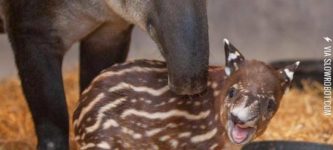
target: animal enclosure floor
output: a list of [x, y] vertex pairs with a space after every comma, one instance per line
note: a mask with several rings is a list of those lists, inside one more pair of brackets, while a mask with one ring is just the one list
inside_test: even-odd
[[[311, 86], [305, 86], [305, 90], [292, 89], [284, 97], [280, 106], [279, 110], [269, 125], [265, 133], [256, 140], [286, 140], [309, 141], [313, 142], [333, 144], [333, 116], [328, 117], [323, 115], [322, 102], [322, 86], [313, 83]], [[11, 78], [1, 81], [0, 82], [0, 150], [26, 150], [35, 149], [36, 141], [31, 117], [26, 103], [22, 94], [19, 80], [16, 78]], [[68, 107], [71, 115], [78, 99], [78, 83], [77, 72], [73, 71], [65, 74], [65, 87]], [[76, 150], [77, 148], [73, 139], [73, 133], [71, 130], [71, 149]]]

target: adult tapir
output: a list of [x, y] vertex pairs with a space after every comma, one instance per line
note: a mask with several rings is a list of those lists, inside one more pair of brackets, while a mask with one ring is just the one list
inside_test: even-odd
[[38, 149], [54, 149], [61, 150], [68, 149], [68, 114], [66, 106], [61, 69], [64, 54], [75, 42], [80, 41], [80, 87], [82, 91], [101, 70], [111, 65], [125, 60], [128, 52], [132, 29], [135, 24], [149, 34], [158, 46], [167, 62], [169, 73], [169, 86], [175, 93], [187, 95], [195, 94], [205, 90], [206, 86], [209, 50], [206, 5], [206, 0], [0, 0], [1, 14], [5, 29], [9, 36], [25, 95], [32, 114], [38, 139]]

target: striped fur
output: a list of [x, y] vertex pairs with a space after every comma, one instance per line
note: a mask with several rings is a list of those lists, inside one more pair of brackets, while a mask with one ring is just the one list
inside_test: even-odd
[[[74, 118], [75, 138], [82, 150], [102, 150], [106, 149], [123, 150], [175, 150], [179, 149], [190, 150], [214, 150], [240, 148], [240, 145], [230, 142], [227, 131], [226, 125], [229, 121], [228, 114], [232, 107], [237, 105], [227, 101], [226, 97], [229, 87], [234, 86], [231, 82], [236, 82], [233, 78], [229, 81], [223, 67], [210, 67], [209, 72], [208, 90], [200, 94], [192, 96], [177, 96], [169, 90], [166, 66], [165, 62], [146, 60], [139, 60], [116, 65], [104, 71], [93, 81], [91, 85], [82, 95], [78, 106], [74, 114]], [[281, 93], [277, 96], [279, 100], [282, 94], [281, 90], [275, 90]], [[241, 83], [238, 88], [245, 87]], [[264, 122], [264, 127], [269, 122]], [[256, 65], [263, 65], [260, 62]], [[245, 108], [245, 101], [237, 103], [244, 103]], [[237, 113], [237, 109], [232, 110]]]

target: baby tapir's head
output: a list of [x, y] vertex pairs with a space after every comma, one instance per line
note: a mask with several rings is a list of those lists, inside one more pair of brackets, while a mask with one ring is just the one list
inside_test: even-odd
[[278, 70], [262, 62], [254, 60], [246, 60], [242, 54], [227, 40], [225, 40], [226, 65], [225, 70], [227, 77], [221, 97], [221, 104], [224, 109], [221, 109], [220, 116], [224, 125], [224, 127], [230, 141], [235, 144], [245, 144], [251, 141], [255, 137], [263, 133], [267, 126], [270, 120], [276, 112], [279, 106], [282, 96], [292, 81], [293, 75], [299, 64], [299, 62]]

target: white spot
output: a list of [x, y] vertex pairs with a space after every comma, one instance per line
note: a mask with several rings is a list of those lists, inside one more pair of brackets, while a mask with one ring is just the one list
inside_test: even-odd
[[180, 101], [176, 104], [178, 105], [182, 105], [183, 103], [183, 101]]
[[142, 138], [142, 135], [134, 132], [134, 131], [125, 127], [122, 127], [121, 131], [126, 134], [131, 135], [134, 139], [138, 139]]
[[106, 129], [112, 126], [113, 127], [119, 127], [119, 125], [116, 121], [112, 119], [108, 119], [108, 120], [104, 122], [103, 127], [103, 129]]
[[231, 74], [231, 69], [229, 67], [225, 67], [225, 72], [227, 76], [230, 76]]
[[75, 136], [75, 141], [79, 141], [80, 140], [80, 136]]
[[106, 149], [110, 149], [111, 148], [109, 144], [107, 142], [103, 141], [98, 144], [97, 145], [98, 148]]
[[48, 148], [53, 149], [55, 148], [55, 144], [52, 142], [48, 142], [47, 145]]
[[295, 64], [297, 65], [295, 66], [299, 66], [300, 62], [301, 61], [297, 61]]
[[228, 60], [229, 62], [238, 58], [240, 55], [236, 50], [234, 53], [229, 53]]
[[91, 116], [90, 118], [89, 116], [86, 121], [89, 122], [92, 120]]
[[134, 109], [126, 109], [121, 115], [122, 118], [124, 118], [130, 115], [134, 115], [147, 118], [150, 119], [159, 119], [161, 120], [166, 119], [172, 117], [183, 117], [189, 120], [198, 120], [206, 118], [210, 114], [210, 110], [205, 111], [201, 112], [197, 115], [191, 114], [185, 111], [179, 110], [174, 109], [167, 112], [157, 112], [151, 113], [143, 111], [139, 111]]
[[192, 101], [187, 101], [186, 104], [188, 105], [192, 103]]
[[124, 144], [123, 142], [123, 146], [126, 148], [130, 148], [130, 144], [125, 142]]
[[[247, 100], [244, 100], [242, 104], [240, 106], [234, 107], [231, 111], [231, 113], [239, 118], [240, 120], [245, 121], [246, 121], [252, 118], [251, 114], [253, 107], [259, 103], [257, 100], [253, 102], [250, 106], [245, 107], [246, 103]], [[247, 96], [246, 98], [248, 98]]]
[[214, 91], [213, 95], [216, 97], [217, 96], [220, 94], [220, 91]]
[[177, 148], [177, 147], [179, 143], [177, 140], [173, 139], [171, 140], [170, 141], [171, 145], [173, 148]]
[[85, 139], [86, 133], [82, 133], [81, 138], [82, 140]]
[[163, 102], [161, 103], [156, 105], [156, 107], [162, 106], [166, 104], [167, 103]]
[[182, 132], [184, 133], [180, 133], [178, 136], [178, 138], [183, 138], [190, 137], [191, 136], [191, 132]]
[[107, 111], [111, 110], [121, 104], [125, 101], [127, 100], [124, 98], [119, 98], [112, 102], [105, 105], [98, 110], [98, 112], [95, 124], [94, 124], [90, 126], [85, 129], [87, 133], [90, 133], [96, 130], [100, 127], [100, 125], [102, 122], [103, 117], [106, 116], [103, 114]]
[[194, 106], [200, 106], [202, 104], [200, 102], [196, 101], [195, 103], [194, 101]]
[[236, 70], [240, 69], [239, 68], [236, 62], [234, 62], [233, 65], [235, 69]]
[[160, 136], [159, 140], [162, 141], [162, 142], [167, 140], [171, 138], [170, 137], [169, 135], [166, 135], [161, 137]]
[[292, 81], [294, 73], [295, 72], [293, 72], [286, 68], [285, 70], [284, 68], [284, 71], [286, 74], [290, 82], [291, 81]]
[[176, 101], [176, 98], [172, 98], [170, 99], [169, 99], [168, 103], [172, 103], [172, 102]]
[[157, 145], [153, 144], [152, 146], [154, 150], [159, 150], [159, 147]]
[[231, 44], [230, 43], [228, 39], [224, 38], [224, 43], [227, 45]]
[[327, 42], [332, 42], [332, 39], [329, 37], [323, 37], [326, 41]]
[[210, 131], [206, 133], [199, 135], [194, 136], [191, 138], [191, 142], [193, 143], [197, 143], [205, 141], [210, 139], [214, 137], [217, 132], [217, 128], [215, 128]]
[[208, 123], [209, 126], [213, 124], [213, 121], [209, 121], [209, 125]]
[[135, 133], [133, 137], [135, 138], [133, 139], [139, 139], [143, 136], [142, 135], [137, 133], [136, 134]]
[[218, 84], [215, 82], [213, 82], [211, 86], [213, 87], [211, 88], [215, 88], [213, 89], [217, 88]]

